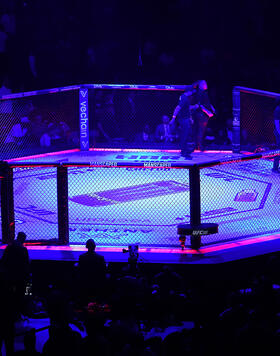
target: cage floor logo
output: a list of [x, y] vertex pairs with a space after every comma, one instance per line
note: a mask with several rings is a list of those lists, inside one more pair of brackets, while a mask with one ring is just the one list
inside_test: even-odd
[[91, 192], [82, 195], [78, 195], [68, 198], [72, 201], [79, 204], [95, 207], [100, 206], [104, 206], [140, 200], [145, 199], [153, 198], [166, 195], [179, 193], [188, 191], [190, 187], [186, 184], [184, 184], [174, 181], [166, 181], [164, 180], [140, 185], [136, 185], [98, 192]]
[[157, 155], [137, 154], [133, 154], [127, 155], [123, 154], [119, 154], [114, 157], [117, 160], [122, 160], [141, 161], [151, 161], [151, 160], [159, 162], [164, 161], [176, 161], [180, 159], [182, 157], [179, 155]]

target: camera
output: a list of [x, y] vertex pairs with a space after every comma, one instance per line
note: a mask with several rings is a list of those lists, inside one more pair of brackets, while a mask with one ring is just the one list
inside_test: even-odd
[[138, 261], [139, 253], [139, 246], [135, 244], [128, 246], [128, 249], [122, 249], [123, 253], [129, 253], [129, 257], [127, 261], [136, 263]]

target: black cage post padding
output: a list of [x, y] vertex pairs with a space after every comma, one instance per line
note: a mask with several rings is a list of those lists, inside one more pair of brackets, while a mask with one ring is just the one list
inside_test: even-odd
[[64, 245], [69, 245], [69, 220], [68, 197], [68, 176], [67, 167], [62, 165], [57, 166], [57, 203], [58, 225], [58, 240], [59, 244]]
[[191, 225], [197, 226], [200, 224], [201, 220], [201, 211], [200, 190], [200, 171], [199, 166], [195, 165], [189, 169], [190, 199], [190, 221]]
[[183, 223], [178, 225], [178, 229], [177, 230], [179, 235], [209, 235], [213, 234], [218, 233], [218, 224], [216, 223], [202, 223], [198, 226], [194, 226], [190, 224], [185, 224]]
[[233, 134], [232, 141], [232, 149], [233, 153], [240, 153], [240, 92], [241, 91], [236, 88], [234, 88], [232, 94], [233, 108], [232, 106], [233, 113], [232, 134]]
[[213, 234], [218, 232], [218, 224], [201, 224], [201, 200], [200, 177], [200, 165], [194, 165], [189, 168], [190, 199], [190, 224], [178, 224], [177, 231], [180, 236], [179, 240], [180, 240], [182, 248], [184, 248], [185, 242], [185, 236], [190, 235], [191, 248], [195, 249], [199, 249], [201, 246], [201, 236], [204, 235]]
[[[201, 209], [200, 186], [200, 169], [198, 165], [193, 165], [189, 170], [190, 197], [190, 224], [193, 226], [199, 226], [201, 222]], [[200, 247], [201, 243], [201, 235], [197, 234], [199, 235], [192, 235], [191, 238], [191, 246], [196, 249]]]
[[1, 162], [0, 165], [1, 189], [1, 214], [2, 236], [2, 243], [7, 244], [15, 239], [15, 227], [14, 208], [14, 204], [13, 181], [13, 169], [5, 162]]

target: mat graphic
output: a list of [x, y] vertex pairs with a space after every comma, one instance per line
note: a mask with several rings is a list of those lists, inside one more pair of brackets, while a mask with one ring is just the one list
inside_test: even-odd
[[93, 192], [81, 195], [73, 196], [68, 199], [76, 203], [88, 206], [96, 207], [97, 206], [104, 206], [145, 199], [161, 196], [185, 192], [189, 190], [189, 186], [175, 181], [170, 180], [166, 181], [160, 181], [139, 185], [129, 186], [116, 189], [97, 192]]
[[236, 195], [234, 201], [243, 202], [252, 202], [256, 201], [258, 194], [259, 193], [255, 190], [253, 189], [244, 189]]

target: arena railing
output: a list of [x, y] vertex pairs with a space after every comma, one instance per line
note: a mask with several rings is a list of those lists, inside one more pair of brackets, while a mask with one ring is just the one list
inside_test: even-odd
[[[208, 161], [197, 164], [176, 162], [133, 162], [129, 161], [115, 162], [107, 161], [101, 162], [43, 163], [1, 162], [1, 203], [2, 243], [8, 243], [14, 239], [16, 232], [23, 231], [27, 233], [28, 239], [37, 242], [62, 245], [83, 243], [90, 237], [94, 238], [100, 246], [126, 246], [137, 238], [140, 245], [146, 246], [177, 247], [186, 245], [196, 249], [203, 245], [239, 239], [279, 231], [279, 175], [271, 173], [273, 158], [280, 155], [280, 150], [255, 154], [241, 155], [235, 158]], [[149, 241], [149, 233], [157, 228], [157, 235], [153, 241]]]

